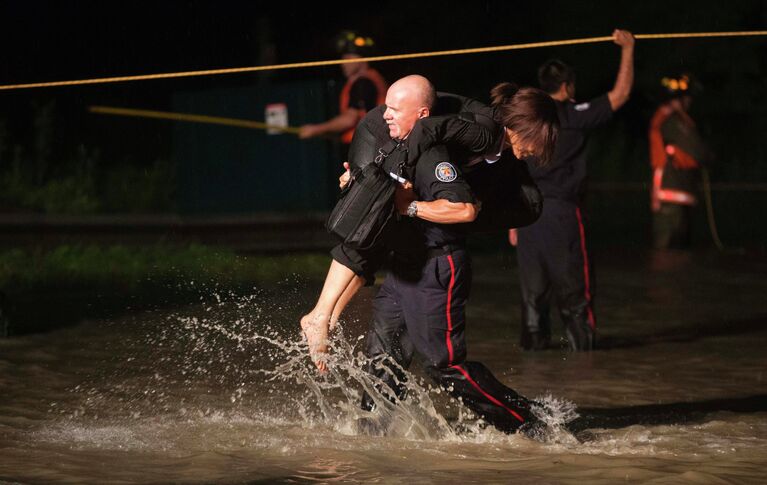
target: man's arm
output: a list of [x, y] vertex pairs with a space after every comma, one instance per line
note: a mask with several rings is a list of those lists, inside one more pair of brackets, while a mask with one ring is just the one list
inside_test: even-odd
[[[451, 202], [445, 199], [440, 199], [430, 202], [420, 201], [416, 201], [416, 217], [435, 223], [446, 224], [464, 223], [473, 222], [479, 214], [479, 204]], [[400, 211], [400, 214], [407, 214], [407, 205], [404, 211]]]
[[360, 118], [366, 113], [360, 109], [349, 108], [348, 110], [325, 122], [317, 124], [309, 124], [301, 126], [299, 136], [302, 139], [310, 138], [323, 135], [330, 133], [342, 133], [355, 127]]
[[309, 124], [302, 126], [299, 133], [299, 138], [304, 139], [329, 134], [341, 134], [354, 128], [357, 124], [365, 115], [369, 111], [376, 107], [377, 101], [377, 87], [371, 80], [364, 77], [361, 77], [353, 83], [350, 90], [349, 101], [345, 111], [327, 121], [317, 124]]
[[634, 74], [633, 58], [635, 41], [633, 36], [630, 31], [616, 29], [613, 33], [613, 42], [621, 47], [621, 57], [619, 69], [613, 89], [608, 92], [608, 98], [613, 112], [616, 111], [628, 101], [633, 84]]
[[402, 186], [398, 186], [395, 192], [395, 203], [398, 213], [402, 215], [408, 215], [408, 209], [411, 203], [415, 202], [416, 210], [415, 217], [436, 223], [445, 224], [467, 223], [475, 220], [479, 213], [480, 208], [479, 204], [464, 202], [452, 202], [446, 199], [440, 199], [433, 201], [415, 201], [415, 195], [412, 187], [406, 188]]
[[[395, 207], [399, 214], [406, 215], [438, 224], [453, 224], [473, 222], [478, 216], [481, 206], [472, 193], [469, 185], [463, 176], [460, 169], [448, 161], [450, 154], [444, 145], [431, 148], [417, 160], [415, 177], [416, 185], [420, 184], [418, 192], [408, 184], [398, 187], [395, 193]], [[416, 200], [417, 195], [428, 200]]]
[[441, 144], [445, 144], [465, 149], [474, 154], [482, 154], [499, 145], [499, 139], [503, 133], [502, 127], [495, 122], [491, 117], [481, 113], [466, 112], [451, 115], [437, 116], [430, 116], [418, 121], [408, 137], [408, 144], [409, 156], [415, 159], [432, 147]]

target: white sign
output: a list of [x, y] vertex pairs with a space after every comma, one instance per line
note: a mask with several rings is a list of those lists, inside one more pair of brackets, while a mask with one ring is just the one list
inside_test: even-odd
[[[266, 105], [265, 112], [265, 121], [268, 126], [288, 127], [288, 116], [287, 105], [284, 103], [274, 103]], [[267, 129], [267, 134], [273, 135], [285, 133], [286, 132], [276, 129]]]

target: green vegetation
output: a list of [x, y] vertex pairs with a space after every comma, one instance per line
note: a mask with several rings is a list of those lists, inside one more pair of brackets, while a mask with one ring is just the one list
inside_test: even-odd
[[226, 286], [236, 286], [252, 284], [267, 285], [298, 275], [311, 279], [323, 277], [328, 265], [328, 255], [316, 253], [240, 256], [229, 250], [194, 244], [182, 247], [163, 245], [144, 247], [77, 245], [65, 245], [50, 249], [16, 249], [0, 250], [0, 290], [9, 294], [41, 289], [86, 289], [139, 291], [192, 280]]
[[93, 169], [83, 166], [73, 174], [54, 179], [46, 180], [39, 184], [33, 182], [27, 171], [23, 169], [24, 165], [18, 160], [14, 160], [10, 170], [0, 176], [0, 201], [8, 207], [28, 209], [53, 214], [88, 214], [97, 212], [100, 206], [96, 196]]
[[61, 136], [62, 122], [56, 118], [56, 104], [52, 101], [47, 103], [32, 103], [32, 140], [26, 140], [18, 136], [13, 137], [6, 120], [0, 118], [0, 208], [4, 211], [32, 211], [50, 214], [72, 214], [173, 212], [176, 182], [174, 164], [163, 158], [144, 160], [140, 163], [127, 157], [121, 160], [105, 160], [99, 148], [80, 142], [63, 146], [56, 136]]
[[90, 319], [109, 319], [132, 312], [186, 304], [227, 296], [250, 294], [253, 290], [282, 291], [286, 286], [297, 289], [319, 284], [327, 269], [328, 255], [320, 253], [269, 255], [238, 255], [229, 250], [195, 244], [186, 246], [161, 245], [145, 247], [79, 245], [61, 246], [51, 249], [0, 249], [0, 337], [48, 331]]
[[0, 204], [13, 209], [25, 209], [51, 214], [137, 213], [158, 212], [169, 212], [173, 209], [174, 171], [170, 162], [158, 160], [151, 167], [145, 168], [126, 165], [98, 168], [94, 158], [81, 158], [62, 166], [62, 174], [45, 178], [38, 183], [21, 160], [14, 160], [8, 170], [0, 174]]

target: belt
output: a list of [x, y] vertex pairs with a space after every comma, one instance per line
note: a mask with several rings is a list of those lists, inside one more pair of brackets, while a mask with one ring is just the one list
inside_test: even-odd
[[463, 246], [457, 245], [448, 245], [450, 244], [435, 248], [428, 248], [426, 252], [426, 258], [429, 259], [436, 257], [446, 255], [458, 250], [463, 249]]

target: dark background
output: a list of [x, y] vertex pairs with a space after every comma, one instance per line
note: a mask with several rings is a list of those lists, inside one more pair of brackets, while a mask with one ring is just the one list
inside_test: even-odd
[[[767, 24], [767, 3], [762, 1], [723, 2], [709, 0], [694, 2], [655, 1], [641, 2], [365, 2], [275, 6], [259, 2], [167, 1], [151, 2], [32, 1], [0, 3], [0, 84], [8, 84], [222, 68], [333, 59], [332, 38], [341, 29], [352, 29], [375, 38], [380, 55], [468, 48], [608, 35], [617, 27], [644, 33], [763, 30]], [[27, 183], [40, 184], [89, 170], [99, 173], [90, 182], [103, 200], [97, 207], [84, 205], [89, 212], [184, 212], [177, 187], [187, 168], [174, 153], [175, 124], [149, 120], [105, 118], [86, 113], [86, 106], [97, 104], [172, 111], [180, 99], [246, 90], [263, 96], [273, 90], [310, 86], [317, 110], [291, 114], [291, 125], [315, 122], [334, 113], [337, 92], [344, 81], [337, 66], [260, 73], [0, 92], [0, 175], [25, 170]], [[595, 133], [591, 145], [592, 215], [597, 237], [642, 239], [648, 220], [646, 128], [656, 104], [656, 91], [660, 76], [691, 71], [705, 88], [693, 106], [693, 115], [718, 157], [711, 170], [719, 229], [732, 239], [756, 246], [765, 244], [765, 191], [739, 189], [737, 185], [767, 183], [765, 73], [767, 38], [746, 38], [637, 41], [634, 96], [610, 124]], [[615, 79], [620, 49], [608, 43], [384, 62], [375, 65], [390, 81], [414, 72], [428, 76], [438, 88], [484, 99], [491, 86], [504, 79], [534, 85], [536, 67], [547, 58], [558, 57], [576, 67], [580, 101], [609, 91]], [[124, 172], [144, 187], [149, 173], [160, 188], [139, 208], [115, 197], [111, 185]], [[327, 186], [339, 160], [328, 143], [313, 141], [311, 147], [322, 153], [319, 183]], [[259, 172], [290, 176], [292, 165], [264, 150]], [[7, 199], [0, 203], [1, 212], [45, 211], [41, 204], [19, 204]], [[233, 131], [227, 137], [250, 137], [251, 132]]]

